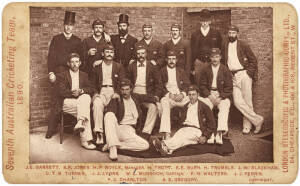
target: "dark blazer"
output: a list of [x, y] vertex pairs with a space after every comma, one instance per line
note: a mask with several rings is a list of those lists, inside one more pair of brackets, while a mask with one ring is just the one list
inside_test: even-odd
[[[221, 98], [223, 99], [230, 98], [232, 94], [233, 88], [232, 75], [228, 68], [225, 65], [221, 64], [220, 65], [217, 76], [217, 88]], [[200, 92], [201, 96], [206, 97], [207, 97], [210, 95], [211, 87], [213, 79], [213, 73], [211, 65], [207, 65], [209, 66], [206, 66], [202, 73], [201, 78], [200, 84], [199, 86], [201, 91]]]
[[[249, 45], [243, 41], [237, 40], [237, 53], [239, 61], [243, 67], [247, 72], [247, 73], [255, 82], [257, 79], [258, 68], [257, 65], [257, 60]], [[228, 39], [224, 41], [222, 45], [222, 51], [223, 55], [222, 55], [224, 58], [223, 62], [227, 67], [228, 57], [228, 47], [229, 41]]]
[[[126, 78], [126, 73], [123, 66], [121, 64], [114, 62], [112, 64], [112, 77], [113, 87], [116, 93], [117, 92], [119, 91], [119, 83], [122, 79]], [[103, 84], [103, 83], [102, 64], [101, 62], [101, 64], [96, 66], [93, 71], [91, 77], [92, 82], [93, 82], [96, 89], [98, 93], [100, 92]]]
[[129, 62], [131, 59], [135, 59], [135, 44], [138, 40], [132, 36], [128, 34], [128, 35], [124, 43], [122, 44], [121, 40], [119, 35], [112, 35], [111, 37], [111, 41], [115, 49], [115, 61], [121, 64], [126, 68], [128, 67]]
[[[188, 92], [187, 91], [187, 89], [190, 84], [190, 81], [186, 74], [186, 73], [182, 68], [178, 67], [176, 67], [176, 73], [177, 85], [180, 91]], [[166, 85], [168, 81], [168, 77], [167, 66], [161, 69], [159, 74], [161, 83], [161, 91], [162, 89], [161, 97], [165, 96], [168, 92]]]
[[[151, 103], [155, 103], [155, 100], [153, 96], [149, 95], [143, 95], [132, 93], [131, 92], [131, 97], [135, 103], [138, 113], [138, 118], [137, 123], [135, 127], [138, 134], [142, 132], [143, 122], [142, 124], [141, 118], [143, 118], [142, 115], [143, 113], [141, 109], [141, 103], [146, 102]], [[123, 98], [121, 95], [120, 99], [112, 99], [109, 103], [106, 110], [106, 114], [108, 112], [113, 112], [115, 115], [119, 123], [122, 119], [123, 119], [125, 111], [124, 100], [123, 102]]]
[[[151, 95], [160, 97], [161, 92], [161, 88], [159, 79], [158, 75], [158, 67], [152, 64], [151, 62], [147, 61], [146, 64], [146, 92]], [[129, 65], [128, 70], [129, 73], [128, 74], [129, 78], [133, 84], [134, 85], [135, 85], [137, 77], [137, 61], [135, 61], [135, 62]]]
[[[198, 100], [198, 117], [201, 133], [202, 131], [202, 135], [206, 136], [207, 140], [208, 139], [210, 138], [212, 133], [216, 131], [217, 127], [214, 117], [212, 112], [208, 106], [202, 102]], [[183, 109], [180, 123], [183, 124], [183, 123], [186, 119], [187, 115], [188, 106], [190, 102], [183, 107]], [[186, 127], [188, 125], [183, 125], [183, 127]]]

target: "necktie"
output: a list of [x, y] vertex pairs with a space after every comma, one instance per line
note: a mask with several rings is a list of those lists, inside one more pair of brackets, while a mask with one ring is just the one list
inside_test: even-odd
[[137, 66], [140, 67], [144, 67], [145, 66], [144, 63], [141, 63]]
[[124, 43], [126, 39], [124, 37], [120, 37], [121, 43], [123, 44]]

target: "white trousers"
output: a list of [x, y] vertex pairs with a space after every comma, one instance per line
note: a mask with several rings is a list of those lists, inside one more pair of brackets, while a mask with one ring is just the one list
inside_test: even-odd
[[182, 127], [184, 128], [180, 128], [170, 139], [166, 140], [164, 140], [164, 142], [170, 151], [171, 153], [175, 150], [182, 147], [193, 144], [198, 144], [198, 139], [202, 134], [201, 130], [194, 127]]
[[189, 100], [188, 96], [184, 96], [184, 97], [181, 102], [176, 102], [173, 100], [169, 98], [169, 94], [168, 94], [162, 98], [160, 104], [161, 102], [162, 112], [161, 119], [160, 128], [159, 132], [163, 132], [170, 133], [171, 131], [171, 121], [170, 117], [171, 109], [175, 107], [182, 107], [189, 102]]
[[134, 151], [140, 151], [147, 150], [149, 147], [149, 143], [144, 139], [136, 134], [135, 130], [132, 126], [128, 125], [119, 125], [116, 117], [114, 113], [110, 112], [109, 112], [105, 114], [104, 119], [105, 129], [106, 139], [108, 146], [108, 147], [117, 146], [118, 149], [124, 149]]
[[247, 128], [251, 129], [252, 126], [251, 123], [255, 126], [256, 126], [261, 122], [262, 116], [259, 115], [254, 112], [252, 100], [252, 80], [249, 76], [246, 71], [240, 71], [235, 74], [233, 78], [233, 97], [234, 103], [237, 108], [243, 115], [244, 116], [243, 121], [243, 128]]
[[[218, 124], [217, 131], [228, 131], [228, 119], [230, 108], [230, 101], [227, 97], [226, 99], [220, 101], [220, 102], [217, 106], [219, 110], [218, 117]], [[199, 96], [198, 99], [206, 104], [212, 110], [214, 106], [212, 102], [211, 102], [209, 98], [204, 98]]]
[[80, 95], [77, 99], [75, 98], [70, 98], [64, 99], [63, 106], [63, 112], [70, 114], [78, 119], [77, 120], [83, 120], [84, 130], [83, 132], [80, 132], [80, 135], [81, 141], [89, 141], [93, 139], [91, 127], [90, 116], [90, 109], [91, 99], [89, 95], [87, 94], [82, 94], [84, 95]]
[[99, 132], [103, 133], [103, 114], [105, 106], [107, 106], [110, 101], [112, 96], [114, 93], [114, 91], [112, 87], [103, 87], [101, 90], [100, 94], [96, 94], [93, 98], [93, 109], [94, 127], [94, 132]]
[[157, 118], [158, 112], [158, 110], [155, 104], [151, 103], [143, 103], [143, 107], [144, 105], [148, 110], [147, 109], [147, 114], [145, 123], [144, 127], [142, 131], [144, 133], [151, 134], [153, 129], [155, 125], [155, 122]]

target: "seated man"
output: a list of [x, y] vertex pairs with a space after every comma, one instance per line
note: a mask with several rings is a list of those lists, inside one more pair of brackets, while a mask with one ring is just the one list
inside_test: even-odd
[[70, 114], [77, 118], [77, 123], [74, 128], [75, 131], [80, 131], [81, 144], [84, 148], [89, 149], [94, 149], [97, 147], [90, 142], [93, 138], [91, 129], [90, 114], [91, 95], [95, 92], [94, 88], [91, 82], [90, 82], [86, 73], [79, 71], [79, 67], [81, 63], [79, 54], [75, 53], [71, 53], [68, 62], [69, 70], [63, 71], [58, 75], [59, 95], [61, 99], [61, 104], [63, 112], [69, 113]]
[[164, 140], [160, 141], [158, 138], [153, 141], [154, 146], [158, 152], [160, 152], [163, 157], [168, 154], [172, 154], [174, 150], [188, 145], [195, 144], [204, 144], [210, 136], [211, 136], [212, 132], [216, 130], [216, 126], [212, 112], [208, 106], [202, 102], [198, 100], [199, 93], [198, 88], [194, 85], [188, 86], [188, 92], [189, 102], [184, 106], [183, 111], [184, 109], [181, 119], [182, 127], [174, 135], [174, 136], [169, 139]]
[[231, 73], [228, 68], [224, 64], [220, 64], [221, 58], [221, 53], [220, 49], [216, 48], [212, 48], [210, 56], [211, 64], [203, 68], [199, 87], [200, 87], [202, 97], [199, 97], [200, 100], [208, 105], [212, 110], [214, 106], [219, 108], [218, 119], [218, 124], [216, 137], [213, 133], [211, 137], [208, 141], [208, 143], [213, 143], [216, 141], [217, 144], [223, 144], [222, 136], [223, 132], [226, 133], [228, 132], [228, 118], [230, 106], [230, 97], [232, 94], [233, 88], [232, 77]]
[[109, 158], [114, 161], [117, 160], [117, 149], [125, 149], [133, 151], [139, 151], [148, 150], [149, 146], [148, 142], [144, 139], [136, 134], [136, 129], [140, 128], [141, 124], [140, 120], [142, 113], [140, 106], [140, 103], [147, 102], [151, 103], [155, 103], [155, 97], [148, 95], [143, 95], [132, 93], [133, 86], [130, 80], [126, 79], [122, 79], [120, 83], [121, 91], [120, 89], [121, 94], [120, 99], [112, 99], [107, 107], [107, 112], [104, 117], [104, 121], [106, 138], [107, 144], [109, 151]]
[[185, 71], [181, 68], [176, 66], [177, 61], [178, 61], [176, 52], [170, 49], [167, 53], [167, 66], [161, 69], [160, 74], [160, 81], [163, 86], [161, 87], [162, 91], [162, 96], [165, 96], [161, 100], [161, 120], [159, 133], [164, 133], [166, 139], [170, 138], [171, 126], [170, 116], [170, 112], [173, 107], [183, 107], [189, 100], [185, 92], [190, 83]]

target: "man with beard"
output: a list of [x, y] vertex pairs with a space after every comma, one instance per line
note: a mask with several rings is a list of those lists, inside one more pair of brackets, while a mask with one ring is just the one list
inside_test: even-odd
[[142, 28], [143, 38], [138, 42], [137, 42], [135, 46], [144, 45], [145, 48], [146, 46], [147, 54], [147, 60], [151, 62], [152, 64], [157, 66], [158, 68], [159, 69], [165, 65], [164, 58], [163, 50], [163, 46], [160, 42], [153, 38], [152, 33], [153, 35], [153, 30], [152, 25], [148, 24], [144, 24]]
[[[144, 95], [150, 95], [155, 97], [157, 102], [159, 102], [160, 90], [160, 82], [158, 76], [156, 65], [152, 64], [151, 62], [147, 60], [147, 51], [145, 45], [136, 45], [136, 54], [137, 60], [129, 65], [128, 70], [129, 78], [134, 85], [133, 93]], [[142, 102], [141, 104], [148, 109], [147, 115], [146, 119], [145, 124], [141, 132], [143, 137], [148, 141], [154, 127], [158, 112], [156, 105], [152, 103]]]
[[202, 74], [201, 78], [201, 82], [199, 86], [201, 91], [201, 95], [200, 100], [207, 104], [211, 108], [216, 107], [219, 109], [218, 116], [217, 131], [216, 135], [212, 134], [211, 138], [206, 142], [212, 144], [215, 142], [218, 144], [223, 144], [222, 135], [228, 132], [228, 118], [230, 106], [230, 98], [232, 94], [233, 85], [232, 84], [232, 77], [231, 73], [228, 68], [224, 64], [220, 64], [221, 58], [221, 52], [219, 48], [212, 48], [210, 56], [211, 65], [205, 67]]
[[103, 144], [103, 131], [104, 133], [103, 124], [103, 116], [104, 108], [109, 102], [113, 98], [119, 98], [119, 81], [126, 76], [124, 69], [122, 65], [113, 61], [114, 55], [115, 54], [113, 45], [108, 44], [104, 47], [103, 52], [104, 57], [103, 62], [99, 65], [97, 65], [93, 71], [91, 78], [93, 81], [98, 92], [93, 96], [93, 115], [95, 127], [94, 125], [94, 131], [96, 135], [96, 144]]
[[58, 74], [58, 87], [59, 99], [60, 103], [57, 109], [61, 109], [62, 107], [63, 112], [68, 113], [72, 115], [77, 118], [77, 123], [74, 128], [75, 131], [80, 131], [80, 136], [81, 144], [84, 148], [89, 149], [94, 149], [97, 147], [91, 143], [93, 139], [91, 127], [90, 116], [90, 109], [91, 99], [90, 95], [92, 95], [95, 90], [92, 83], [89, 81], [88, 76], [85, 72], [79, 71], [79, 68], [81, 64], [80, 57], [77, 53], [71, 53], [69, 59], [67, 63], [69, 67], [69, 70], [66, 70]]
[[115, 61], [121, 64], [127, 69], [128, 66], [130, 61], [135, 59], [135, 49], [134, 51], [135, 44], [138, 40], [129, 34], [128, 35], [129, 20], [129, 16], [125, 14], [120, 14], [118, 23], [118, 28], [119, 34], [111, 36], [111, 41], [116, 50]]
[[190, 42], [181, 38], [181, 26], [178, 24], [172, 24], [171, 29], [171, 36], [172, 38], [164, 44], [163, 49], [164, 56], [166, 56], [167, 52], [170, 50], [172, 50], [176, 52], [177, 60], [177, 66], [180, 67], [185, 70], [186, 73], [189, 78], [190, 73], [191, 61], [191, 49]]
[[163, 85], [162, 90], [162, 94], [163, 98], [162, 98], [160, 103], [162, 108], [160, 128], [159, 132], [164, 134], [165, 139], [169, 139], [171, 131], [171, 124], [170, 113], [172, 108], [177, 107], [183, 107], [189, 100], [186, 95], [186, 91], [190, 83], [185, 71], [181, 67], [176, 66], [178, 59], [175, 51], [169, 50], [167, 53], [167, 66], [161, 69], [160, 73], [160, 77], [161, 85]]
[[243, 121], [243, 133], [248, 134], [252, 127], [252, 123], [255, 127], [254, 134], [260, 133], [264, 120], [264, 118], [254, 112], [252, 100], [252, 82], [257, 80], [257, 60], [249, 45], [242, 41], [237, 38], [239, 30], [236, 26], [230, 26], [228, 32], [228, 39], [223, 42], [222, 47], [225, 65], [227, 66], [232, 73], [233, 77], [233, 97], [234, 103], [237, 108], [244, 116]]
[[124, 149], [134, 151], [141, 151], [149, 149], [149, 144], [146, 140], [141, 137], [137, 135], [136, 130], [141, 125], [141, 121], [140, 121], [142, 114], [140, 106], [141, 103], [146, 102], [155, 103], [155, 98], [150, 95], [143, 95], [132, 93], [133, 86], [130, 80], [124, 79], [120, 81], [120, 85], [121, 99], [112, 99], [107, 107], [107, 111], [104, 118], [105, 129], [107, 145], [109, 150], [109, 158], [114, 161], [117, 160], [117, 149]]
[[175, 150], [188, 145], [200, 144], [204, 144], [211, 135], [214, 130], [215, 132], [216, 126], [212, 111], [205, 104], [198, 100], [199, 92], [197, 86], [192, 85], [188, 87], [188, 95], [189, 101], [184, 105], [182, 114], [180, 124], [182, 124], [181, 128], [176, 132], [172, 138], [160, 141], [157, 137], [153, 142], [154, 146], [158, 152], [160, 152], [162, 156], [166, 156], [168, 154], [172, 154]]
[[57, 85], [56, 76], [59, 73], [68, 69], [69, 69], [67, 64], [69, 53], [75, 53], [79, 54], [82, 60], [82, 44], [80, 39], [72, 33], [74, 28], [75, 20], [75, 12], [66, 11], [64, 21], [64, 29], [63, 33], [57, 35], [52, 38], [49, 49], [48, 58], [48, 65], [49, 81], [51, 82], [51, 86], [53, 98], [51, 109], [51, 112], [48, 125], [48, 129], [46, 135], [46, 139], [51, 138], [53, 134], [55, 134], [60, 113], [56, 109], [57, 100], [56, 99], [58, 95], [57, 89], [58, 89]]
[[192, 63], [191, 68], [194, 75], [194, 80], [196, 84], [200, 84], [200, 78], [204, 67], [209, 65], [210, 56], [210, 52], [212, 48], [221, 48], [222, 41], [221, 34], [210, 26], [211, 24], [212, 19], [210, 11], [206, 9], [203, 9], [200, 13], [200, 29], [198, 29], [193, 33], [191, 37], [192, 59]]
[[98, 60], [100, 60], [103, 58], [102, 53], [103, 49], [106, 44], [110, 42], [110, 36], [104, 32], [104, 30], [105, 22], [100, 20], [101, 19], [98, 19], [93, 22], [92, 27], [93, 31], [93, 35], [83, 40], [83, 46], [84, 56], [85, 66], [84, 70], [90, 75], [93, 67], [93, 63]]

